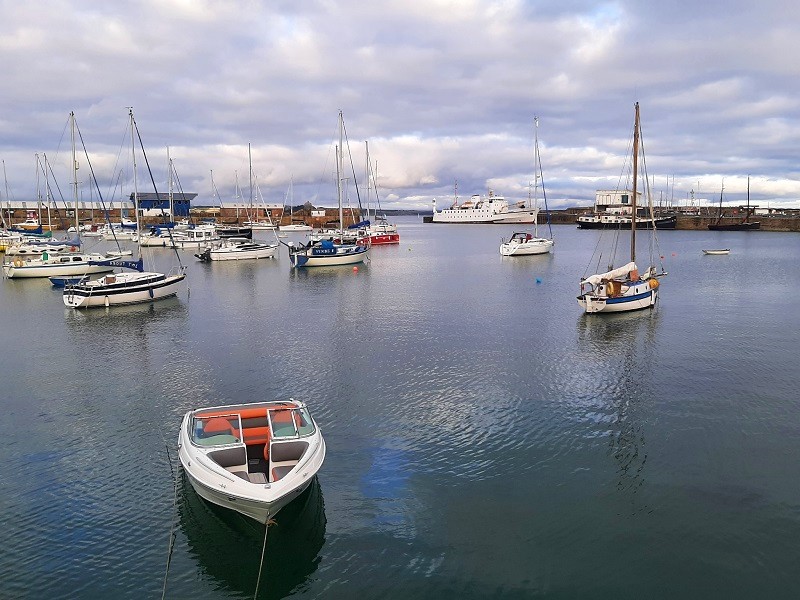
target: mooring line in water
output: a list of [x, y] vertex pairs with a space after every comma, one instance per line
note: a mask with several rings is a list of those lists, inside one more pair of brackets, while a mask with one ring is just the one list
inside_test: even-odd
[[264, 561], [265, 552], [267, 541], [267, 536], [270, 522], [269, 513], [268, 512], [265, 522], [265, 532], [258, 575], [254, 594], [253, 598], [256, 600], [258, 594]]
[[177, 525], [177, 501], [178, 479], [173, 468], [171, 457], [169, 451], [169, 445], [165, 443], [169, 463], [173, 479], [173, 487], [174, 491], [173, 500], [173, 521], [169, 536], [167, 561], [162, 591], [162, 600], [165, 599], [168, 576], [171, 563], [171, 559], [174, 547], [175, 533]]

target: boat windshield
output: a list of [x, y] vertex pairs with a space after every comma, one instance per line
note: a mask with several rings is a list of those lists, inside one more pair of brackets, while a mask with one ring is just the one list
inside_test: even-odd
[[242, 442], [242, 434], [241, 419], [239, 414], [229, 414], [231, 415], [208, 416], [197, 416], [193, 418], [192, 429], [192, 441], [196, 444], [203, 446], [211, 446], [235, 444]]
[[314, 433], [315, 427], [309, 413], [305, 407], [295, 408], [296, 409], [284, 408], [270, 409], [269, 414], [273, 435], [273, 439], [282, 439], [306, 436]]

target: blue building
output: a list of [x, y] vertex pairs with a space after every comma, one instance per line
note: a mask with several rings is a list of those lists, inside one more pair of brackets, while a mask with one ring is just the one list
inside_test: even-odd
[[[166, 193], [152, 193], [138, 193], [139, 207], [143, 215], [155, 215], [163, 213], [169, 214], [170, 210], [170, 194]], [[198, 195], [195, 193], [173, 193], [172, 196], [173, 217], [189, 217], [191, 201]], [[135, 204], [133, 192], [130, 196], [131, 207]]]

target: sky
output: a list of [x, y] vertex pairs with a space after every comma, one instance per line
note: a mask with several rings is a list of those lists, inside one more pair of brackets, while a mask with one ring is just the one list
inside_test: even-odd
[[[534, 178], [534, 117], [548, 208], [591, 206], [596, 190], [626, 187], [635, 102], [639, 102], [648, 179], [656, 202], [679, 204], [745, 204], [749, 177], [751, 204], [800, 208], [800, 59], [800, 5], [791, 0], [681, 0], [596, 2], [585, 0], [388, 0], [230, 1], [224, 0], [0, 1], [0, 154], [5, 172], [0, 197], [17, 201], [34, 199], [43, 187], [43, 156], [59, 195], [72, 198], [69, 114], [73, 110], [79, 134], [80, 198], [93, 197], [89, 164], [103, 199], [116, 201], [132, 192], [128, 106], [132, 109], [158, 191], [167, 191], [167, 147], [177, 175], [176, 191], [198, 193], [194, 205], [248, 201], [336, 206], [335, 163], [339, 110], [346, 127], [346, 202], [356, 203], [356, 187], [365, 185], [366, 145], [382, 209], [426, 210], [490, 191], [514, 200], [528, 198]], [[153, 191], [139, 157], [139, 191]]]

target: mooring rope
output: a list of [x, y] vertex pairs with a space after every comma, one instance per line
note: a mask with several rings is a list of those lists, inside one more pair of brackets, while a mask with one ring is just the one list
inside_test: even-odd
[[171, 559], [174, 547], [175, 535], [177, 524], [177, 502], [178, 478], [175, 474], [169, 450], [169, 445], [165, 444], [169, 463], [172, 475], [174, 485], [173, 508], [173, 521], [169, 536], [167, 561], [162, 591], [162, 600], [165, 599], [168, 576], [171, 563]]
[[265, 532], [258, 575], [254, 594], [253, 598], [256, 600], [258, 594], [264, 561], [266, 545], [269, 526], [270, 522], [269, 513], [268, 513], [266, 518], [265, 525]]

